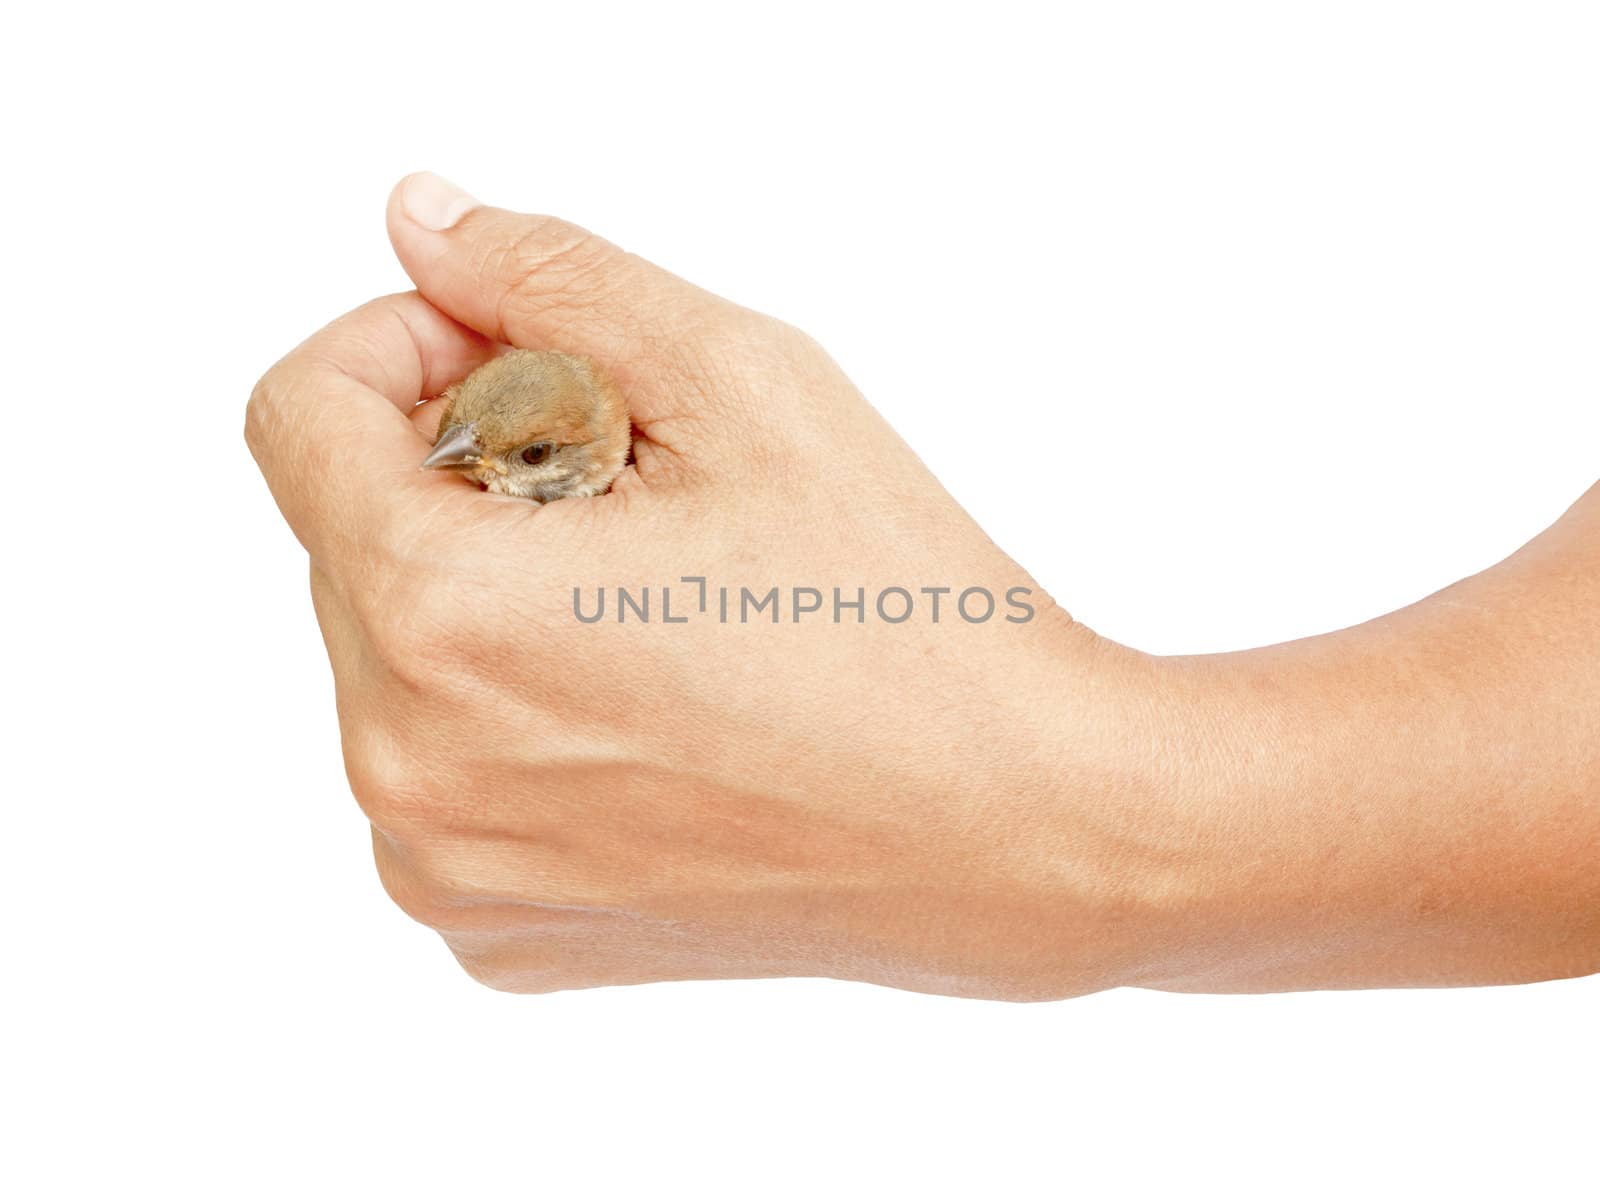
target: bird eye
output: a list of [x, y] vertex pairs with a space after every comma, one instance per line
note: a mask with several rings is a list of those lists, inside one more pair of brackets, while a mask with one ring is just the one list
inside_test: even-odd
[[552, 443], [535, 443], [523, 449], [521, 453], [521, 460], [530, 465], [536, 465], [544, 461], [549, 455], [553, 449]]

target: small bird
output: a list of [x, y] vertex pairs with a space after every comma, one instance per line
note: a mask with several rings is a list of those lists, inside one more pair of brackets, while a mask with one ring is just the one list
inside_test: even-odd
[[441, 394], [444, 406], [434, 447], [420, 465], [424, 468], [456, 468], [488, 491], [544, 503], [567, 496], [593, 496], [606, 492], [625, 466], [631, 449], [631, 427], [625, 403], [609, 377], [589, 359], [554, 351], [514, 350], [489, 361]]

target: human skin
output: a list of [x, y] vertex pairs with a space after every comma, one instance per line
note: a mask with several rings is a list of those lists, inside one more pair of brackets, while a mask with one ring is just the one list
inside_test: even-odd
[[[247, 439], [285, 516], [310, 554], [314, 606], [328, 646], [350, 786], [371, 821], [380, 879], [404, 911], [436, 929], [472, 976], [496, 988], [527, 992], [671, 979], [825, 975], [968, 997], [1050, 1000], [1121, 985], [1192, 991], [1489, 984], [1578, 975], [1600, 970], [1600, 486], [1509, 560], [1398, 613], [1338, 633], [1244, 653], [1160, 659], [1113, 643], [1076, 623], [982, 533], [813, 341], [787, 325], [717, 298], [564, 222], [482, 207], [426, 174], [403, 180], [389, 203], [389, 235], [418, 292], [380, 299], [333, 323], [268, 370], [248, 403]], [[586, 354], [614, 372], [636, 423], [636, 461], [608, 495], [533, 506], [416, 469], [431, 439], [432, 397], [491, 355], [497, 343]], [[576, 621], [572, 588], [670, 586], [701, 575], [713, 586], [859, 588], [942, 586], [1031, 589], [1032, 621], [971, 623], [919, 609], [908, 622], [794, 620]], [[694, 584], [673, 588], [675, 611], [693, 610]]]

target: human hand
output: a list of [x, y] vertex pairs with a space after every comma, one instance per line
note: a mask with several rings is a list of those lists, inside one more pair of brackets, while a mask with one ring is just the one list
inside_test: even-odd
[[[962, 995], [1054, 997], [1114, 983], [1129, 935], [1114, 836], [1096, 837], [1063, 803], [1064, 785], [1125, 777], [1114, 729], [1135, 675], [1134, 657], [1078, 628], [968, 517], [811, 340], [783, 323], [723, 301], [566, 223], [479, 206], [426, 175], [399, 186], [388, 207], [391, 240], [420, 293], [379, 299], [329, 326], [268, 371], [250, 401], [246, 436], [286, 517], [311, 555], [313, 596], [332, 662], [349, 781], [372, 824], [380, 878], [404, 910], [438, 930], [470, 973], [495, 987], [527, 991], [682, 978], [826, 975]], [[615, 375], [636, 424], [636, 462], [603, 497], [531, 506], [419, 469], [437, 414], [417, 405], [492, 356], [497, 344], [583, 353]], [[618, 587], [651, 600], [650, 620], [618, 619]], [[1012, 435], [990, 447], [1026, 463], [1032, 450]], [[747, 609], [775, 586], [779, 609]]]

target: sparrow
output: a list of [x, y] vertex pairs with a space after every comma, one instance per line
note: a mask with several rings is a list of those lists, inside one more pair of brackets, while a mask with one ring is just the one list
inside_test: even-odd
[[626, 406], [616, 386], [601, 368], [586, 358], [554, 351], [514, 350], [488, 361], [440, 395], [444, 406], [434, 447], [421, 463], [424, 469], [454, 468], [492, 493], [525, 498], [541, 504], [567, 496], [593, 496], [606, 492], [627, 463], [631, 448], [631, 427]]

